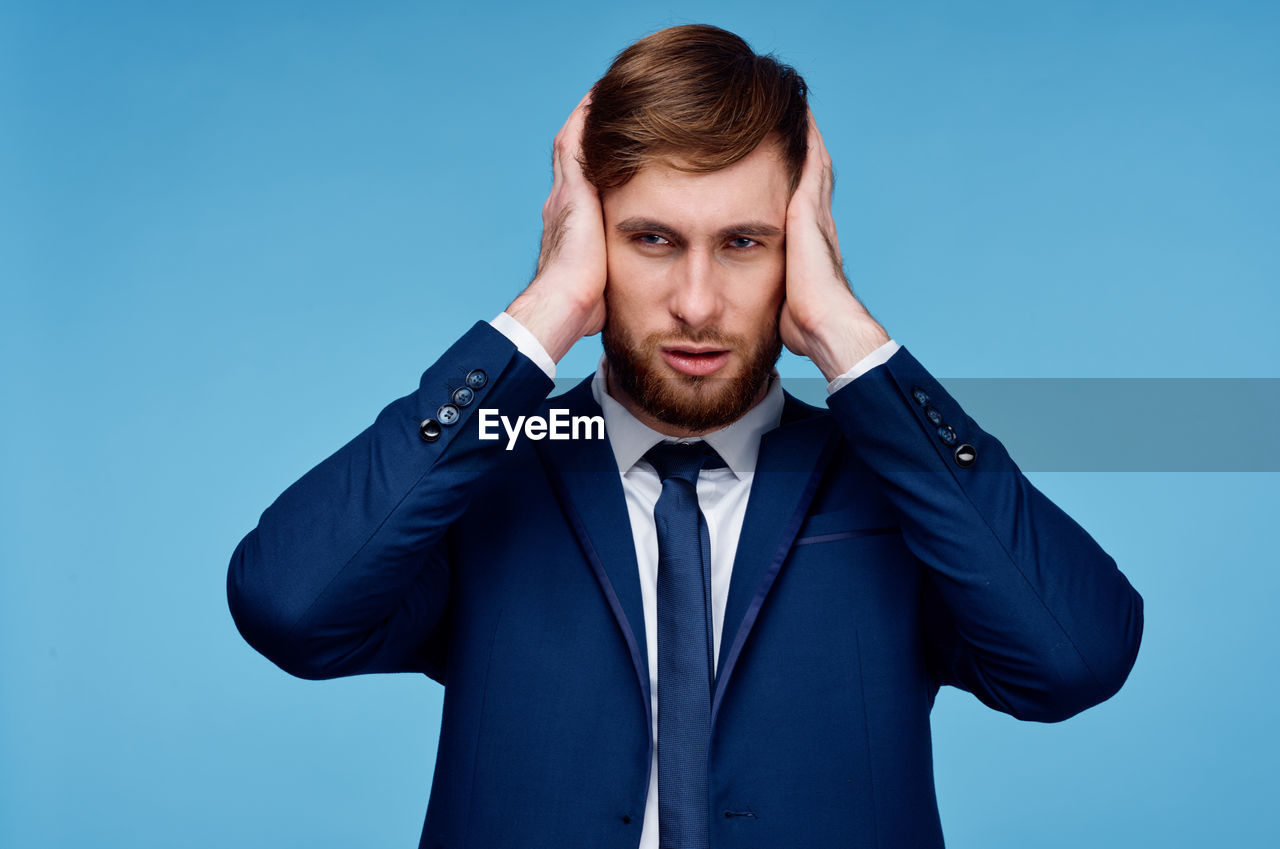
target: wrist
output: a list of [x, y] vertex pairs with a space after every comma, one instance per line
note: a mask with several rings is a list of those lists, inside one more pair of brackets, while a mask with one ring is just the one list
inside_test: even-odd
[[536, 280], [507, 307], [504, 311], [526, 328], [539, 342], [554, 362], [558, 363], [572, 347], [586, 332], [592, 311], [589, 306], [577, 303], [573, 299], [555, 291], [553, 287], [542, 288]]
[[809, 356], [829, 382], [848, 371], [868, 355], [889, 341], [890, 337], [884, 328], [855, 300], [856, 308], [830, 313], [810, 332]]

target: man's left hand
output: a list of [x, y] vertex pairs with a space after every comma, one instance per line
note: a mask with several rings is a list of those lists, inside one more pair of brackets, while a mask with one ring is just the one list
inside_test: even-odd
[[830, 381], [849, 369], [890, 338], [854, 295], [845, 276], [831, 206], [834, 183], [833, 163], [810, 111], [807, 155], [799, 183], [787, 209], [786, 234], [785, 299], [781, 308], [780, 329], [783, 342], [793, 353], [810, 358]]

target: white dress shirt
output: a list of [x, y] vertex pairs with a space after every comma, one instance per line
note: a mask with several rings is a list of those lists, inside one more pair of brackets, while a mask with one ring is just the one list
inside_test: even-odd
[[[646, 642], [650, 682], [653, 754], [639, 849], [659, 849], [657, 734], [658, 699], [657, 610], [658, 540], [653, 511], [662, 488], [658, 473], [642, 456], [660, 441], [698, 441], [669, 437], [640, 422], [606, 391], [606, 358], [602, 355], [592, 382], [592, 394], [601, 407], [606, 431], [621, 479], [637, 557], [644, 619], [644, 638]], [[784, 402], [781, 379], [774, 370], [765, 397], [731, 425], [700, 437], [718, 452], [728, 467], [701, 471], [697, 484], [698, 503], [708, 525], [711, 557], [713, 659], [717, 666], [731, 575], [755, 469], [761, 437], [780, 423]], [[556, 366], [534, 335], [504, 311], [490, 323], [554, 379]], [[892, 339], [863, 358], [856, 366], [827, 384], [832, 393], [890, 357], [899, 347]]]

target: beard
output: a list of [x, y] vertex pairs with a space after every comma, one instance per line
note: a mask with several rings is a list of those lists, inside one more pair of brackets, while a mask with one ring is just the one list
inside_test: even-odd
[[[739, 418], [753, 406], [770, 377], [783, 347], [776, 318], [768, 333], [756, 339], [722, 333], [712, 326], [695, 332], [652, 333], [638, 341], [621, 322], [607, 321], [602, 333], [602, 343], [612, 376], [617, 379], [619, 386], [641, 409], [661, 422], [694, 432], [704, 432], [726, 426]], [[659, 349], [663, 347], [678, 347], [682, 344], [709, 344], [738, 353], [746, 361], [740, 373], [728, 377], [675, 374], [663, 363]]]

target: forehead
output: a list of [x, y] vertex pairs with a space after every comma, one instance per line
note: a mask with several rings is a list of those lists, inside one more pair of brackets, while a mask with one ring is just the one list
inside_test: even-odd
[[669, 160], [656, 159], [643, 166], [626, 184], [603, 193], [605, 218], [612, 223], [636, 215], [644, 215], [693, 230], [722, 226], [729, 221], [748, 218], [765, 220], [781, 228], [784, 224], [789, 194], [789, 174], [777, 144], [766, 143], [759, 146], [744, 158], [725, 168], [710, 172], [688, 172], [674, 167]]

